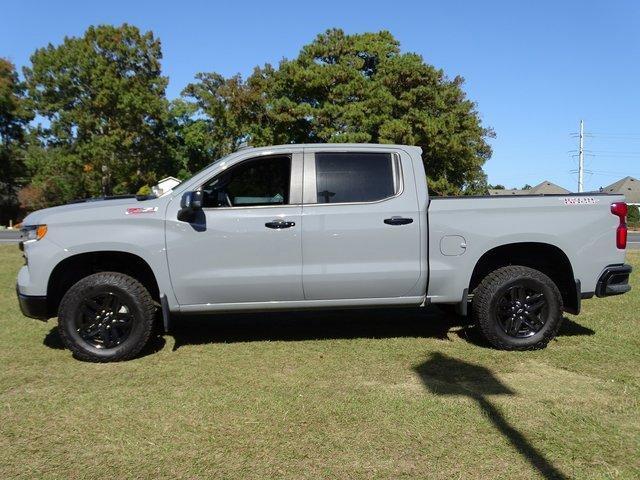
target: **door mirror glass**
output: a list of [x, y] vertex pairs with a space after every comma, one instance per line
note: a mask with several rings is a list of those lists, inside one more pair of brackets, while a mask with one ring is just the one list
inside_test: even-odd
[[178, 220], [190, 222], [194, 220], [196, 211], [201, 210], [203, 206], [203, 191], [188, 191], [183, 194], [181, 201], [181, 208], [178, 213]]

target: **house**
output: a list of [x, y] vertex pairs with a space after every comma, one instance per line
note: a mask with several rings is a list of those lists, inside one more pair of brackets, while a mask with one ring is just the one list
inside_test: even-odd
[[640, 206], [640, 180], [637, 179], [630, 176], [627, 176], [606, 187], [601, 188], [601, 192], [621, 194], [625, 196], [625, 199], [628, 204]]
[[492, 196], [497, 195], [539, 195], [562, 194], [568, 194], [572, 192], [549, 181], [544, 181], [529, 189], [490, 189], [488, 194]]
[[179, 184], [181, 181], [171, 176], [163, 179], [159, 181], [157, 185], [153, 186], [152, 189], [153, 194], [159, 197], [160, 196], [169, 191]]

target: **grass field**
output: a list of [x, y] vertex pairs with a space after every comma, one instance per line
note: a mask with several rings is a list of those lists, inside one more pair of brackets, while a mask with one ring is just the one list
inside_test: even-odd
[[[334, 313], [243, 315], [182, 320], [174, 334], [159, 338], [143, 357], [125, 363], [101, 365], [78, 362], [61, 346], [54, 320], [44, 323], [21, 317], [13, 288], [21, 260], [16, 246], [0, 246], [0, 478], [411, 478], [516, 479], [535, 478], [640, 478], [640, 288], [625, 296], [584, 302], [582, 316], [568, 318], [558, 339], [542, 352], [508, 353], [486, 348], [472, 331], [436, 311], [383, 310]], [[640, 254], [631, 252], [628, 259], [640, 271]], [[631, 283], [640, 285], [637, 273]]]

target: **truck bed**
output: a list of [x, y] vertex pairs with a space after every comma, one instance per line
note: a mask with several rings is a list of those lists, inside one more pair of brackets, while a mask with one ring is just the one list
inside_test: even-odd
[[429, 258], [430, 274], [428, 296], [434, 303], [460, 301], [451, 297], [466, 289], [468, 281], [479, 258], [499, 245], [507, 243], [548, 244], [555, 246], [566, 255], [572, 266], [574, 277], [579, 280], [583, 297], [593, 294], [604, 264], [623, 264], [626, 250], [616, 249], [616, 229], [620, 220], [610, 212], [611, 203], [624, 201], [624, 196], [604, 193], [571, 194], [491, 196], [431, 197], [428, 209], [429, 229]]

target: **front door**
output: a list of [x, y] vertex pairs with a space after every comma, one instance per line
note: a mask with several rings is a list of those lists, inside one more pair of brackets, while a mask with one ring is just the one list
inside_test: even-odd
[[418, 295], [414, 291], [421, 274], [420, 218], [411, 160], [405, 152], [380, 149], [368, 151], [363, 147], [355, 151], [344, 152], [329, 150], [305, 149], [303, 224], [303, 284], [306, 300], [394, 298]]
[[178, 221], [179, 199], [174, 199], [167, 210], [167, 251], [172, 285], [180, 305], [229, 304], [235, 303], [291, 301], [303, 299], [302, 284], [301, 223], [300, 189], [302, 173], [302, 154], [295, 152], [287, 155], [273, 155], [247, 159], [230, 166], [202, 184], [204, 208], [193, 223]]

